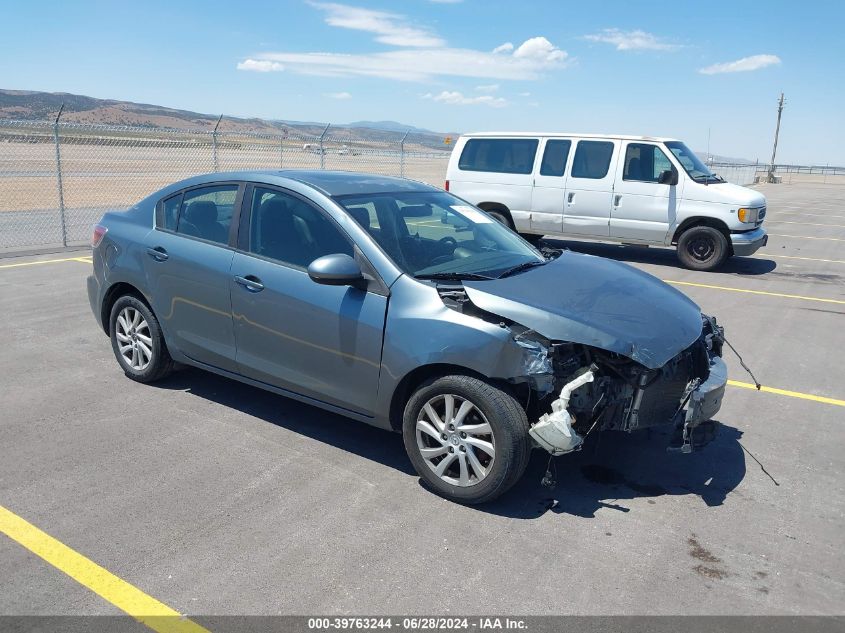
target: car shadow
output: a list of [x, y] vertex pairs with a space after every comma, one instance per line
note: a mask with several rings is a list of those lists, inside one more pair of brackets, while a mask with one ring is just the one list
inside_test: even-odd
[[[597, 510], [604, 508], [625, 512], [631, 511], [621, 501], [645, 497], [652, 503], [654, 498], [666, 495], [697, 495], [708, 506], [719, 506], [745, 475], [744, 453], [738, 441], [742, 433], [733, 427], [721, 425], [716, 438], [702, 450], [686, 455], [665, 452], [670, 437], [669, 431], [655, 429], [628, 434], [611, 432], [590, 436], [581, 451], [550, 460], [557, 484], [551, 488], [540, 485], [550, 461], [548, 454], [539, 450], [533, 451], [527, 471], [515, 487], [494, 502], [470, 507], [481, 512], [522, 519], [536, 519], [549, 511], [593, 518]], [[401, 436], [282, 396], [198, 369], [185, 367], [153, 386], [164, 389], [184, 391], [202, 399], [217, 403], [396, 470], [409, 476], [409, 486], [415, 478], [422, 486], [405, 452]]]
[[[674, 249], [580, 241], [551, 239], [547, 238], [542, 242], [556, 248], [566, 248], [576, 252], [593, 255], [624, 262], [644, 263], [686, 270], [679, 262]], [[729, 258], [719, 269], [713, 272], [746, 276], [762, 275], [773, 271], [777, 266], [776, 262], [767, 259], [748, 257], [733, 257]]]

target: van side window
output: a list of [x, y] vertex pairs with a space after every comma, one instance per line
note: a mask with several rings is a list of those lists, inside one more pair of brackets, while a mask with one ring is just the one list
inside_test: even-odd
[[184, 193], [180, 209], [176, 232], [221, 244], [227, 244], [238, 188], [238, 184], [203, 187], [189, 190]]
[[632, 143], [627, 147], [623, 172], [623, 180], [658, 183], [660, 174], [664, 171], [672, 169], [672, 165], [666, 155], [656, 145]]
[[532, 172], [539, 139], [470, 139], [464, 147], [458, 165], [460, 170], [471, 171], [521, 174], [528, 174]]
[[572, 178], [602, 179], [607, 175], [614, 147], [613, 142], [599, 141], [578, 141], [571, 171]]
[[547, 140], [539, 174], [547, 176], [563, 176], [571, 146], [571, 140]]

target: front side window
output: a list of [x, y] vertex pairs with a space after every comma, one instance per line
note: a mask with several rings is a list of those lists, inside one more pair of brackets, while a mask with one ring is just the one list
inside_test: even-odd
[[548, 140], [546, 143], [540, 170], [540, 174], [546, 176], [563, 176], [572, 142], [568, 140]]
[[605, 141], [579, 141], [577, 144], [571, 172], [572, 177], [590, 179], [603, 179], [607, 175], [613, 153], [614, 143]]
[[459, 162], [459, 170], [520, 174], [528, 174], [532, 172], [539, 139], [470, 139], [464, 147]]
[[[227, 244], [239, 185], [219, 185], [197, 188], [186, 191], [182, 197], [176, 229], [177, 233], [191, 236], [221, 244]], [[165, 219], [167, 219], [167, 212], [165, 203]]]
[[431, 192], [423, 191], [340, 196], [335, 198], [371, 236], [401, 270], [419, 278], [493, 278], [521, 264], [541, 264], [545, 261], [539, 253], [517, 235], [494, 220], [484, 212], [445, 192]]
[[353, 247], [334, 222], [313, 206], [297, 196], [273, 189], [254, 187], [250, 204], [249, 252], [300, 268], [306, 268], [316, 259], [325, 255], [341, 253], [353, 256]]
[[662, 172], [672, 169], [672, 165], [667, 156], [657, 146], [649, 144], [631, 143], [627, 146], [623, 174], [623, 180], [657, 183]]

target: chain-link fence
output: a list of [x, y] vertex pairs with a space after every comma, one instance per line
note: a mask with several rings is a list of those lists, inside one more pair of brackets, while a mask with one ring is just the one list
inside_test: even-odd
[[0, 121], [0, 250], [87, 243], [92, 226], [105, 211], [127, 207], [168, 184], [193, 175], [215, 171], [299, 168], [349, 170], [408, 177], [443, 186], [450, 148], [435, 149], [436, 136], [374, 132], [373, 139], [362, 139], [346, 129], [325, 129], [317, 136], [286, 129], [278, 135], [223, 131], [214, 132], [30, 121]]

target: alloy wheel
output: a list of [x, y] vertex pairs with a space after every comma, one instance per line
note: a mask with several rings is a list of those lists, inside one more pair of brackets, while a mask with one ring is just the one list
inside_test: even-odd
[[139, 310], [128, 306], [121, 310], [116, 319], [116, 328], [115, 332], [119, 353], [129, 367], [136, 371], [143, 371], [149, 366], [153, 359], [153, 344], [149, 325]]

